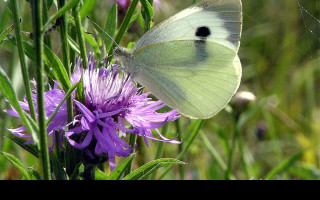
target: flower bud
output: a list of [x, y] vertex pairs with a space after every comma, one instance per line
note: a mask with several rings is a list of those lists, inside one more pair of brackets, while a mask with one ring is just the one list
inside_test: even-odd
[[244, 111], [250, 103], [255, 101], [256, 100], [256, 96], [252, 93], [247, 91], [240, 91], [236, 93], [230, 103], [235, 112], [239, 113]]

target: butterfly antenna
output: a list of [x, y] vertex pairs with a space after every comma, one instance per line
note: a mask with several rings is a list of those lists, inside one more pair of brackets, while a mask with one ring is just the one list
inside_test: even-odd
[[[97, 28], [101, 31], [104, 35], [100, 34], [101, 35], [94, 34], [89, 32], [85, 32], [85, 33], [101, 37], [105, 39], [109, 39], [119, 48], [120, 48], [120, 47], [116, 41], [106, 32], [96, 23], [90, 18], [91, 17], [86, 16], [95, 26]], [[107, 38], [104, 36], [105, 34], [108, 38]]]

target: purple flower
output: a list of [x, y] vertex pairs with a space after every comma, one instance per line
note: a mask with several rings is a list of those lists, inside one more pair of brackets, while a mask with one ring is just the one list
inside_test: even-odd
[[[160, 113], [156, 111], [166, 106], [161, 100], [155, 101], [148, 97], [149, 93], [141, 93], [141, 88], [137, 88], [135, 84], [128, 75], [123, 72], [118, 70], [118, 65], [109, 65], [106, 69], [107, 59], [105, 59], [104, 66], [100, 68], [96, 68], [97, 63], [93, 61], [93, 53], [88, 56], [88, 69], [82, 69], [82, 62], [77, 59], [74, 73], [71, 78], [72, 85], [78, 82], [82, 76], [85, 96], [85, 102], [81, 102], [73, 98], [74, 105], [74, 120], [68, 123], [67, 116], [67, 111], [66, 102], [62, 105], [57, 114], [53, 119], [47, 129], [48, 135], [54, 135], [55, 130], [59, 130], [60, 139], [62, 130], [65, 130], [65, 136], [70, 144], [76, 148], [85, 150], [83, 161], [92, 164], [97, 164], [108, 160], [112, 171], [115, 167], [115, 156], [124, 157], [128, 156], [134, 147], [130, 147], [123, 139], [127, 133], [134, 134], [144, 137], [146, 143], [148, 146], [148, 139], [174, 143], [180, 143], [173, 138], [169, 140], [160, 134], [158, 128], [167, 122], [175, 120], [180, 117], [176, 110], [172, 110], [168, 112]], [[65, 95], [64, 91], [58, 89], [60, 84], [56, 83], [55, 86], [45, 93], [46, 115], [50, 116]], [[12, 133], [20, 137], [30, 138], [30, 134], [25, 134], [26, 129], [23, 127], [15, 129], [7, 129]], [[29, 107], [25, 99], [20, 104], [24, 110], [28, 111]], [[17, 117], [19, 116], [14, 109], [5, 111], [10, 114]], [[158, 137], [155, 137], [151, 131], [152, 129], [156, 130]], [[69, 130], [65, 129], [72, 123], [73, 128]], [[36, 104], [36, 95], [34, 94], [33, 99]], [[129, 129], [125, 124], [132, 125]], [[72, 97], [75, 98], [75, 93]], [[28, 143], [32, 142], [31, 139]]]
[[[77, 82], [82, 75], [85, 94], [85, 103], [74, 100], [78, 112], [73, 123], [75, 128], [66, 132], [66, 136], [70, 144], [77, 148], [84, 149], [88, 159], [92, 161], [96, 160], [96, 155], [108, 156], [111, 169], [115, 168], [115, 156], [127, 157], [132, 150], [127, 143], [121, 139], [126, 136], [126, 132], [144, 137], [148, 146], [148, 139], [177, 143], [174, 139], [168, 139], [162, 136], [157, 129], [168, 121], [176, 120], [179, 116], [175, 109], [165, 113], [155, 112], [166, 105], [161, 101], [153, 101], [148, 97], [149, 93], [144, 93], [140, 94], [139, 90], [129, 76], [118, 70], [117, 64], [109, 66], [109, 69], [104, 67], [100, 68], [96, 68], [96, 62], [93, 61], [93, 55], [91, 54], [88, 59], [88, 70], [83, 70], [80, 62], [76, 61], [75, 72], [72, 80]], [[72, 140], [71, 136], [80, 134], [81, 141]], [[153, 136], [151, 129], [155, 129], [160, 137], [160, 139]], [[126, 128], [124, 121], [130, 123], [133, 128]], [[104, 64], [106, 65], [106, 59]]]
[[[128, 5], [129, 7], [129, 5], [131, 1], [129, 0], [111, 0], [118, 3], [122, 8], [126, 8]], [[159, 8], [160, 8], [160, 0], [154, 0], [154, 4]]]
[[[52, 146], [49, 148], [50, 152], [53, 148], [55, 143], [55, 131], [58, 130], [59, 142], [60, 147], [63, 149], [65, 148], [62, 145], [62, 130], [64, 129], [68, 119], [67, 114], [67, 106], [65, 101], [47, 128], [47, 132], [49, 136], [52, 136]], [[49, 91], [44, 94], [45, 108], [46, 116], [49, 117], [54, 111], [65, 95], [64, 91], [58, 88], [59, 84], [55, 83], [53, 88], [49, 87]], [[33, 137], [29, 134], [24, 133], [27, 129], [23, 126], [15, 129], [7, 129], [16, 136], [24, 138], [31, 138]], [[21, 107], [26, 111], [29, 111], [29, 106], [25, 95], [23, 103], [22, 101], [19, 102]], [[17, 111], [11, 106], [12, 110], [4, 110], [9, 114], [15, 117], [20, 117]], [[36, 116], [37, 114], [37, 96], [36, 91], [34, 88], [32, 96], [33, 100], [36, 110]], [[34, 141], [31, 139], [24, 144], [29, 144]], [[35, 88], [36, 86], [36, 82], [33, 80], [32, 82]]]

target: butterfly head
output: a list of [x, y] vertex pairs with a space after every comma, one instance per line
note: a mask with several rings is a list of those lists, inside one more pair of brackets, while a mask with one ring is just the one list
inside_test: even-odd
[[120, 47], [116, 47], [113, 52], [114, 56], [118, 57], [120, 59], [121, 63], [122, 66], [127, 73], [130, 74], [131, 77], [134, 78], [140, 70], [140, 68], [139, 66], [134, 59], [132, 54], [129, 49], [124, 48]]

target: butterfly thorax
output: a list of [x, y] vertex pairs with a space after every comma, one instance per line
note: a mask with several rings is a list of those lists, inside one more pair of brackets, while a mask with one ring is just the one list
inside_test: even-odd
[[118, 47], [118, 48], [115, 49], [113, 53], [117, 57], [121, 60], [121, 64], [125, 71], [133, 78], [139, 73], [141, 69], [139, 63], [136, 62], [133, 55], [130, 50], [131, 49], [127, 49]]

